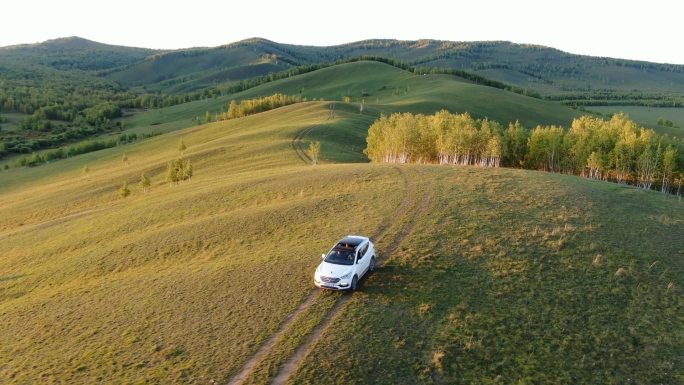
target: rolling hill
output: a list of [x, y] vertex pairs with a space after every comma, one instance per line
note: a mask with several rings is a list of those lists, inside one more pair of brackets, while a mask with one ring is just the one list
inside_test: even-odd
[[101, 43], [78, 37], [71, 37], [52, 39], [41, 43], [16, 45], [12, 46], [0, 47], [0, 63], [11, 62], [24, 65], [29, 64], [44, 66], [62, 70], [105, 70], [132, 64], [140, 62], [150, 55], [164, 51], [151, 49], [110, 45]]
[[[391, 92], [396, 97], [389, 105], [378, 108], [374, 112], [399, 110], [401, 96], [418, 111], [430, 111], [445, 107], [506, 122], [518, 119], [530, 125], [549, 122], [566, 123], [573, 113], [559, 104], [581, 109], [604, 105], [603, 111], [618, 112], [632, 107], [669, 108], [663, 115], [678, 121], [684, 104], [684, 66], [572, 55], [551, 48], [502, 42], [474, 42], [370, 40], [329, 47], [288, 45], [256, 38], [211, 48], [195, 48], [166, 51], [103, 44], [76, 37], [70, 37], [29, 44], [0, 48], [0, 112], [12, 118], [0, 123], [0, 157], [14, 157], [118, 132], [123, 128], [117, 119], [129, 112], [187, 103], [195, 103], [182, 108], [192, 112], [202, 101], [213, 107], [199, 113], [221, 109], [207, 99], [224, 100], [243, 97], [234, 93], [279, 78], [287, 79], [316, 70], [330, 69], [329, 74], [358, 77], [331, 81], [331, 86], [323, 86], [315, 76], [276, 84], [298, 94], [340, 100], [341, 95], [352, 94], [354, 100], [365, 99], [366, 103], [382, 104], [380, 98]], [[455, 71], [463, 77], [430, 75], [420, 83], [414, 78], [381, 85], [359, 71], [346, 74], [335, 65], [363, 57], [389, 62], [416, 74]], [[503, 93], [467, 84], [464, 77], [485, 84], [547, 99], [548, 103], [523, 99], [513, 93]], [[658, 125], [638, 109], [635, 118], [662, 132], [680, 134], [676, 127]], [[420, 91], [434, 96], [419, 97]], [[307, 90], [307, 81], [316, 83]]]
[[162, 90], [166, 92], [186, 92], [208, 87], [221, 83], [247, 79], [290, 68], [299, 64], [298, 60], [279, 48], [277, 44], [256, 39], [214, 48], [196, 48], [162, 53], [148, 57], [143, 61], [131, 65], [119, 71], [111, 73], [108, 77], [126, 86], [138, 86], [153, 90]]
[[173, 92], [196, 89], [217, 83], [244, 79], [295, 66], [335, 61], [364, 56], [374, 56], [395, 59], [417, 67], [462, 69], [477, 73], [486, 77], [549, 95], [596, 91], [631, 92], [672, 95], [681, 97], [684, 92], [684, 66], [576, 55], [543, 46], [505, 42], [458, 42], [431, 40], [408, 41], [386, 40], [369, 40], [328, 47], [301, 46], [277, 43], [265, 39], [255, 38], [219, 47], [183, 50], [160, 54], [109, 76], [125, 85], [143, 85]]
[[[141, 142], [91, 153], [30, 169], [4, 171], [0, 188], [0, 318], [0, 377], [8, 384], [44, 382], [199, 383], [487, 383], [644, 382], [675, 383], [682, 381], [682, 263], [684, 210], [674, 196], [565, 175], [516, 170], [421, 165], [339, 164], [340, 160], [358, 159], [358, 150], [344, 136], [370, 118], [339, 102], [337, 118], [329, 120], [329, 102], [317, 101], [292, 105], [248, 117], [181, 129]], [[370, 234], [376, 241], [382, 266], [353, 296], [312, 290], [311, 274], [321, 251], [347, 233]], [[167, 162], [179, 156], [177, 148], [181, 137], [188, 147], [183, 156], [192, 162], [195, 176], [177, 186], [163, 182]], [[323, 139], [323, 165], [311, 166], [297, 155], [310, 140]], [[375, 63], [359, 63], [339, 70], [386, 71]], [[136, 184], [143, 172], [153, 180], [148, 194]], [[121, 199], [116, 190], [128, 180], [132, 195]], [[315, 91], [336, 94], [343, 85]]]
[[[241, 100], [281, 93], [305, 97], [309, 99], [341, 101], [336, 105], [358, 112], [360, 101], [364, 100], [364, 113], [367, 117], [363, 124], [368, 124], [382, 113], [386, 114], [399, 111], [422, 113], [432, 113], [441, 109], [448, 109], [455, 112], [468, 112], [477, 117], [487, 117], [505, 124], [518, 120], [529, 127], [541, 124], [568, 125], [579, 112], [562, 105], [472, 83], [451, 75], [419, 75], [382, 63], [370, 61], [360, 61], [333, 66], [296, 76], [271, 82], [234, 94], [191, 102], [158, 110], [152, 110], [135, 115], [127, 120], [128, 127], [135, 129], [151, 125], [160, 130], [174, 129], [192, 124], [195, 117], [203, 117], [207, 111], [213, 115], [226, 110], [231, 100]], [[351, 103], [341, 102], [345, 96], [350, 97]], [[364, 131], [367, 125], [358, 128]]]

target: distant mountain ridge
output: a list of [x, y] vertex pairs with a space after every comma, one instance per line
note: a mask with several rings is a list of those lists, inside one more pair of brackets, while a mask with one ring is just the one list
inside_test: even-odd
[[[186, 90], [195, 89], [219, 82], [232, 81], [262, 75], [296, 66], [341, 60], [362, 56], [378, 56], [403, 61], [413, 66], [436, 68], [450, 68], [470, 71], [492, 79], [535, 90], [546, 95], [552, 95], [580, 91], [597, 90], [684, 93], [684, 66], [618, 59], [592, 57], [571, 54], [549, 47], [500, 41], [484, 42], [456, 42], [433, 40], [403, 41], [395, 40], [368, 40], [327, 47], [303, 46], [277, 43], [266, 39], [253, 38], [213, 48], [172, 51], [156, 55], [156, 60], [163, 61], [169, 65], [157, 64], [156, 69], [164, 78], [150, 79], [137, 74], [149, 64], [137, 63], [111, 77], [125, 84], [155, 84], [164, 89], [164, 85], [159, 83], [171, 81], [177, 88], [179, 83], [187, 83]], [[186, 62], [180, 70], [172, 69], [180, 62]], [[202, 69], [200, 73], [191, 68]]]
[[505, 41], [460, 42], [426, 39], [411, 41], [406, 40], [372, 39], [325, 47], [278, 43], [264, 38], [251, 38], [215, 47], [201, 47], [173, 50], [159, 50], [103, 44], [77, 37], [50, 40], [37, 44], [20, 45], [0, 48], [0, 63], [9, 56], [60, 69], [73, 69], [105, 71], [101, 74], [127, 87], [138, 86], [151, 90], [166, 92], [181, 92], [197, 90], [224, 82], [238, 81], [299, 66], [347, 59], [362, 56], [377, 56], [398, 60], [417, 67], [448, 68], [470, 71], [492, 79], [553, 96], [564, 94], [591, 91], [667, 93], [684, 94], [684, 65], [664, 64], [622, 59], [577, 55], [538, 45], [513, 43]]
[[74, 36], [49, 40], [39, 43], [14, 45], [0, 48], [0, 60], [12, 60], [16, 62], [27, 62], [51, 67], [64, 70], [72, 69], [87, 70], [105, 70], [138, 62], [153, 54], [165, 51], [145, 48], [118, 46], [101, 43], [79, 37]]

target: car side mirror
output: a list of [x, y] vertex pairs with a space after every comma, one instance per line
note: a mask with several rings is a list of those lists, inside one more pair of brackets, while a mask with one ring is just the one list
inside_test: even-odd
[[326, 255], [327, 254], [321, 254], [321, 258], [324, 259], [325, 259]]

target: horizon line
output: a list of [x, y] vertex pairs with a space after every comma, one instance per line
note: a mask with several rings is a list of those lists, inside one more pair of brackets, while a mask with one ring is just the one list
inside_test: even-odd
[[684, 63], [661, 62], [639, 59], [635, 59], [607, 56], [600, 56], [575, 53], [563, 50], [555, 47], [534, 43], [521, 43], [508, 40], [450, 40], [427, 38], [423, 38], [412, 40], [407, 39], [385, 38], [371, 38], [346, 42], [338, 44], [322, 45], [280, 42], [267, 38], [256, 36], [246, 38], [222, 44], [211, 46], [194, 46], [175, 48], [155, 48], [122, 44], [116, 44], [103, 42], [76, 35], [45, 39], [47, 40], [30, 43], [19, 43], [2, 46], [0, 46], [0, 50], [6, 49], [35, 46], [61, 40], [77, 39], [108, 46], [152, 50], [161, 53], [198, 49], [213, 49], [230, 46], [239, 43], [259, 40], [277, 44], [305, 47], [328, 48], [338, 47], [363, 42], [380, 41], [410, 42], [415, 43], [423, 41], [434, 42], [465, 43], [507, 43], [519, 46], [537, 47], [555, 50], [562, 53], [589, 58], [610, 59], [666, 65], [680, 66], [684, 66]]

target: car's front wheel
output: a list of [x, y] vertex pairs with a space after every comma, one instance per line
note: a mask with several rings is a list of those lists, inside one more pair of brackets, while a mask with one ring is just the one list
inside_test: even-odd
[[369, 268], [369, 272], [374, 272], [376, 265], [375, 257], [373, 256], [370, 261]]
[[354, 275], [354, 276], [351, 283], [350, 290], [352, 292], [357, 290], [358, 283], [358, 279], [356, 275]]

